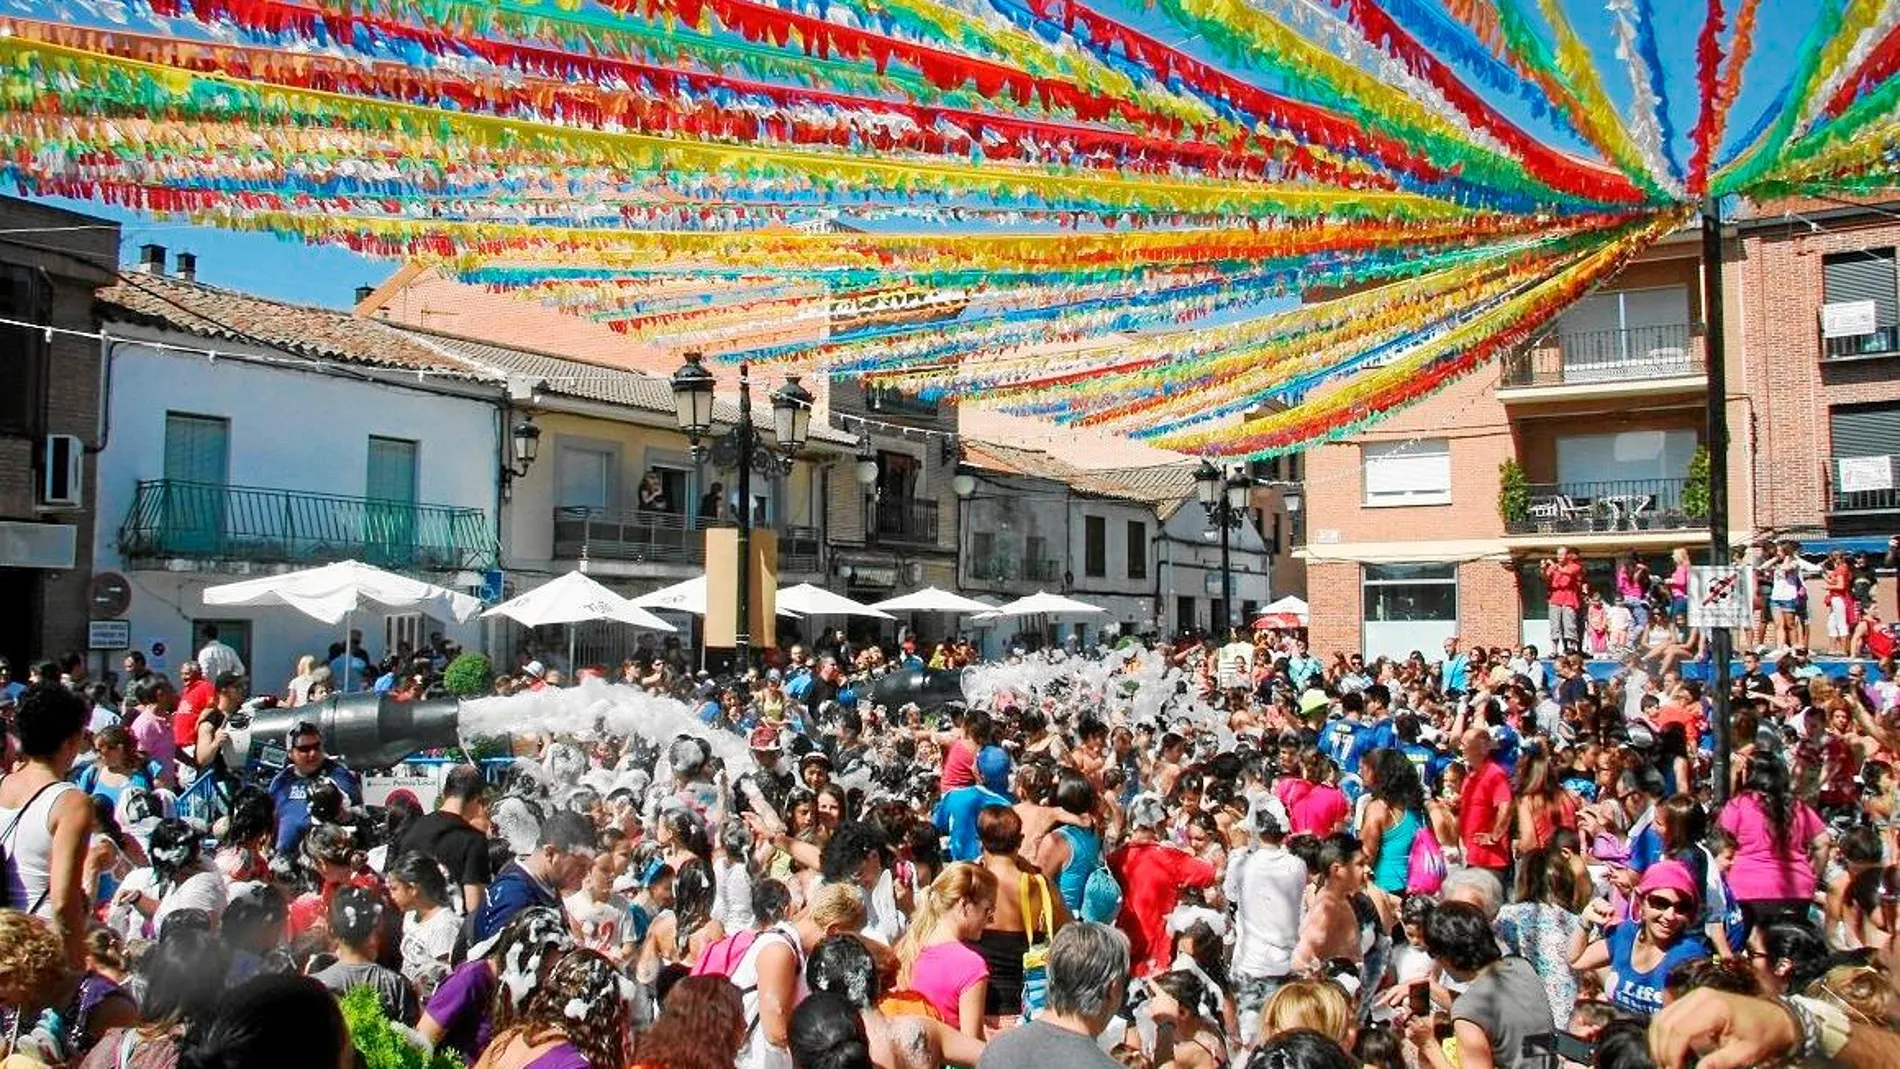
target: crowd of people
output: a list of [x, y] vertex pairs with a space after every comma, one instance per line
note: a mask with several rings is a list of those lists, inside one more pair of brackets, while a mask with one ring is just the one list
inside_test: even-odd
[[[862, 1069], [1156, 1066], [1261, 1069], [1448, 1069], [1765, 1065], [1783, 1058], [1857, 1066], [1900, 1065], [1894, 973], [1900, 890], [1900, 690], [1891, 658], [1832, 676], [1791, 649], [1747, 657], [1733, 682], [1731, 781], [1714, 784], [1709, 694], [1666, 652], [1632, 647], [1608, 681], [1591, 674], [1583, 653], [1461, 647], [1395, 659], [1314, 655], [1301, 637], [1236, 633], [976, 659], [967, 642], [855, 646], [834, 633], [729, 679], [691, 671], [673, 648], [571, 675], [531, 657], [496, 683], [501, 703], [568, 689], [629, 716], [522, 717], [510, 760], [450, 765], [430, 807], [403, 791], [365, 807], [360, 779], [310, 721], [289, 729], [276, 770], [231, 758], [220, 734], [253, 698], [241, 665], [201, 655], [173, 682], [129, 662], [121, 700], [54, 662], [1, 691], [7, 726], [0, 808], [7, 909], [0, 911], [0, 1022], [9, 1054], [56, 1066], [382, 1065], [392, 1047], [363, 1037], [346, 1000], [372, 1000], [403, 1051], [495, 1069]], [[322, 697], [340, 668], [399, 700], [436, 693], [443, 657], [409, 653], [386, 667], [341, 646], [268, 699], [293, 706]], [[879, 704], [886, 675], [960, 670], [962, 702]], [[206, 776], [225, 785], [203, 822], [180, 810], [179, 794]]]

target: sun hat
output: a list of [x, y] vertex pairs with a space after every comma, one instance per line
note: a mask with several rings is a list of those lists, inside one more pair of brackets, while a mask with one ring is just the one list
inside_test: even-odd
[[1302, 693], [1299, 699], [1299, 708], [1302, 716], [1310, 716], [1327, 709], [1331, 703], [1330, 698], [1322, 691], [1316, 688], [1311, 688]]

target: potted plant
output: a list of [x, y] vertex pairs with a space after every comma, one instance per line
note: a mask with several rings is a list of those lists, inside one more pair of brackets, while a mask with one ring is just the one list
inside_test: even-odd
[[1710, 461], [1707, 445], [1697, 447], [1690, 460], [1682, 493], [1681, 509], [1684, 514], [1691, 519], [1706, 521], [1709, 515], [1711, 488]]
[[1526, 522], [1530, 516], [1531, 498], [1530, 485], [1523, 467], [1514, 459], [1506, 459], [1499, 464], [1498, 511], [1507, 531], [1516, 529]]
[[457, 656], [445, 669], [442, 680], [444, 687], [458, 698], [470, 698], [486, 696], [492, 692], [494, 676], [489, 659], [483, 654], [470, 651]]

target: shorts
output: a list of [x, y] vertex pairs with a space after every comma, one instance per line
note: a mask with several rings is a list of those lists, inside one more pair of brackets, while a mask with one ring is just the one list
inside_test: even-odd
[[1770, 606], [1775, 612], [1798, 613], [1800, 608], [1799, 599], [1770, 599]]
[[1830, 598], [1827, 604], [1827, 628], [1829, 638], [1845, 638], [1849, 636], [1851, 626], [1849, 605], [1844, 598]]
[[1233, 977], [1235, 1002], [1242, 1043], [1252, 1044], [1258, 1037], [1261, 1014], [1265, 1005], [1275, 992], [1289, 980], [1288, 976], [1270, 977], [1260, 977], [1237, 974]]

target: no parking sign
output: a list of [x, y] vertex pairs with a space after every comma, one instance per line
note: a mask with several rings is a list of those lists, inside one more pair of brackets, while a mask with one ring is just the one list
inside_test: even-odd
[[1688, 595], [1689, 624], [1693, 627], [1719, 629], [1751, 627], [1753, 622], [1755, 576], [1753, 568], [1725, 565], [1721, 566], [1695, 566], [1691, 568]]

